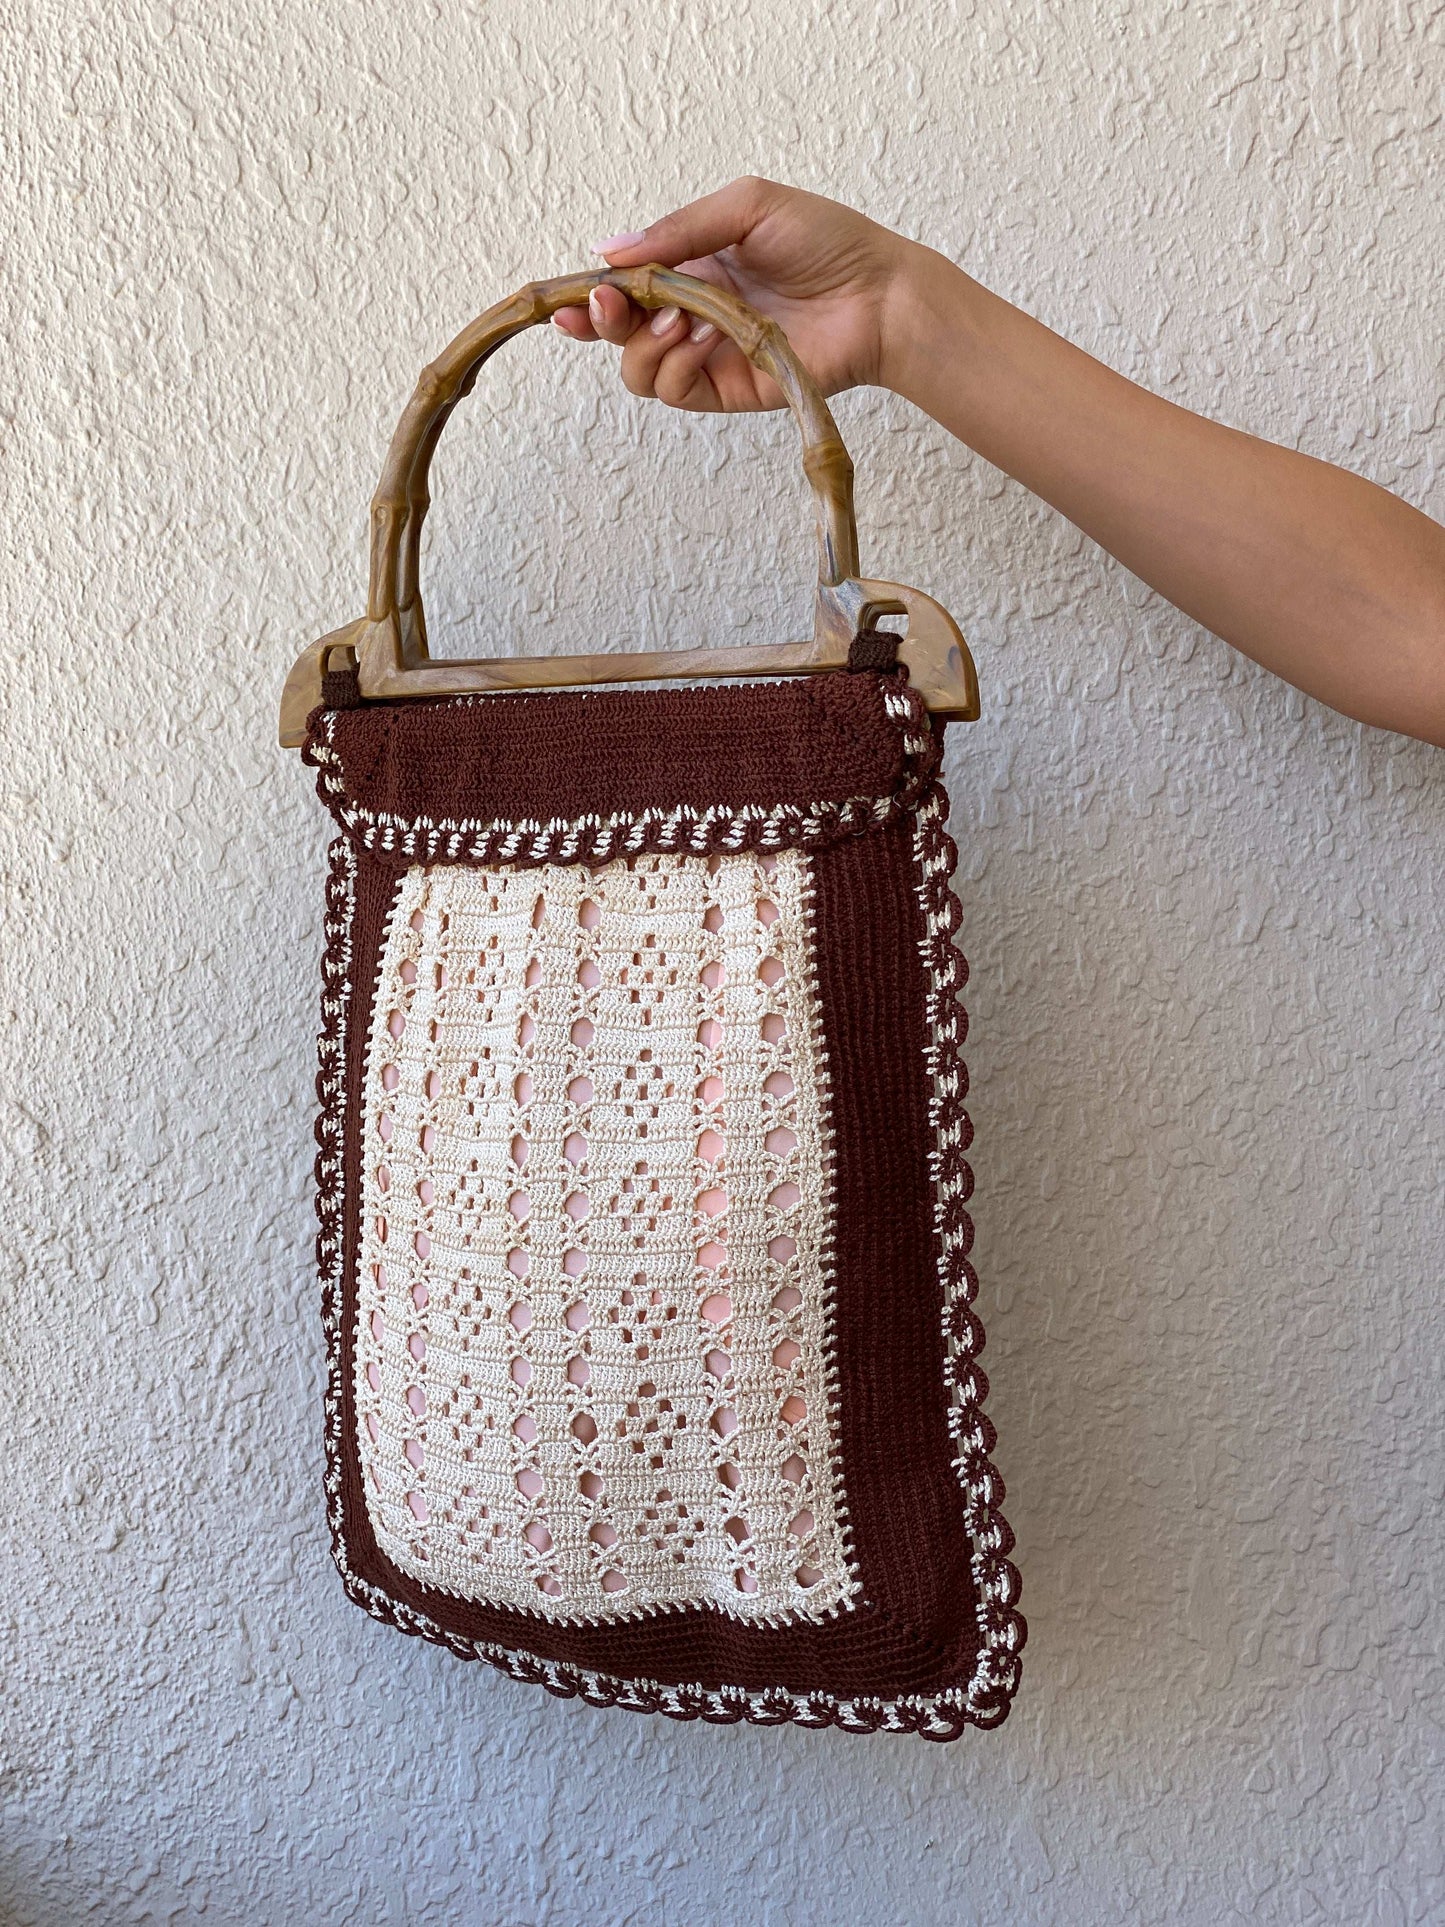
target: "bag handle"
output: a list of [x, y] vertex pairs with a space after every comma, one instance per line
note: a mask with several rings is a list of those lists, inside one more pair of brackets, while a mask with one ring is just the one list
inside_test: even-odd
[[[979, 713], [976, 671], [965, 640], [948, 612], [923, 592], [897, 583], [860, 577], [852, 493], [853, 468], [827, 403], [778, 326], [729, 292], [656, 264], [634, 268], [601, 270], [530, 283], [480, 316], [425, 369], [394, 433], [372, 507], [368, 614], [314, 641], [294, 662], [283, 689], [279, 733], [283, 747], [300, 746], [328, 669], [345, 668], [355, 700], [393, 701], [514, 689], [593, 685], [618, 681], [703, 679], [821, 673], [854, 664], [854, 642], [881, 615], [906, 615], [907, 629], [895, 652], [929, 711], [943, 718], [974, 719]], [[593, 288], [614, 285], [644, 308], [676, 307], [712, 323], [779, 386], [803, 433], [803, 465], [818, 507], [819, 562], [813, 637], [805, 641], [652, 652], [435, 660], [429, 655], [419, 581], [420, 538], [429, 502], [430, 461], [451, 411], [470, 391], [485, 361], [506, 341], [565, 307], [584, 305]]]
[[471, 390], [485, 361], [511, 338], [566, 307], [584, 305], [594, 287], [613, 285], [644, 309], [675, 306], [714, 325], [779, 386], [798, 423], [803, 438], [803, 466], [817, 503], [820, 591], [858, 575], [858, 545], [852, 493], [853, 467], [826, 400], [778, 325], [726, 291], [676, 271], [652, 264], [628, 269], [611, 269], [532, 282], [486, 311], [425, 368], [392, 439], [371, 512], [369, 620], [381, 623], [393, 618], [423, 646], [415, 656], [404, 647], [404, 661], [423, 661], [425, 632], [419, 585], [420, 538], [430, 500], [428, 476], [436, 445], [453, 409]]

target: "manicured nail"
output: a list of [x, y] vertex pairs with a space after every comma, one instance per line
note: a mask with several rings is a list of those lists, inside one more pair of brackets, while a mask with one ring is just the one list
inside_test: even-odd
[[690, 339], [695, 342], [701, 342], [709, 338], [717, 332], [715, 325], [705, 320], [698, 319], [693, 325], [690, 332]]
[[675, 306], [668, 306], [657, 312], [650, 324], [651, 331], [654, 335], [662, 336], [671, 330], [680, 317], [680, 310]]
[[647, 229], [617, 234], [592, 244], [589, 249], [592, 254], [604, 256], [614, 251], [624, 251], [637, 246], [645, 237]]
[[594, 288], [588, 296], [588, 312], [593, 322], [600, 325], [606, 319], [600, 298], [600, 291]]

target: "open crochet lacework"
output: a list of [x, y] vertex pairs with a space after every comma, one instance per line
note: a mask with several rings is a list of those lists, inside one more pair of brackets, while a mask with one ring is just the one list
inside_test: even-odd
[[614, 1621], [699, 1604], [752, 1623], [827, 1617], [858, 1590], [846, 1549], [830, 1408], [826, 1087], [810, 952], [808, 856], [788, 849], [775, 854], [648, 855], [591, 869], [412, 866], [402, 878], [386, 931], [370, 1030], [365, 1091], [359, 1289], [353, 1377], [368, 1512], [378, 1544], [398, 1567], [436, 1589], [565, 1621]]

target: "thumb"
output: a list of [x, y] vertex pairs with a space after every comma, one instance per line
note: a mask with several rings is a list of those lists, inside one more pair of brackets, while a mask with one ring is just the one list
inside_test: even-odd
[[631, 266], [653, 261], [669, 267], [710, 255], [742, 242], [771, 209], [776, 196], [785, 191], [776, 184], [751, 175], [743, 177], [655, 221], [640, 233], [615, 236], [594, 244], [591, 251], [604, 257], [611, 266]]

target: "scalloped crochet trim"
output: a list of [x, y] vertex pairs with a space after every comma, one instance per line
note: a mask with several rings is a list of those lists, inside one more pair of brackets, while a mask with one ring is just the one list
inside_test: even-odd
[[[400, 862], [540, 865], [577, 862], [594, 863], [651, 852], [705, 854], [713, 851], [774, 850], [793, 846], [817, 848], [881, 826], [914, 807], [937, 766], [938, 752], [921, 698], [900, 678], [880, 679], [884, 711], [899, 728], [906, 757], [900, 783], [888, 794], [817, 801], [803, 808], [794, 804], [655, 808], [568, 820], [509, 822], [402, 816], [365, 807], [347, 796], [342, 758], [333, 746], [337, 711], [316, 710], [310, 720], [302, 759], [317, 770], [317, 794], [344, 833], [370, 853]], [[497, 698], [455, 698], [462, 706]]]

